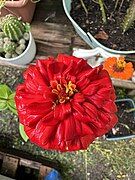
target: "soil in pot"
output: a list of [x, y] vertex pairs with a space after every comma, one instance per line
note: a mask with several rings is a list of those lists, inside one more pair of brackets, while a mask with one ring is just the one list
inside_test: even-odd
[[120, 26], [125, 15], [128, 7], [129, 7], [129, 0], [125, 0], [121, 8], [120, 5], [121, 1], [119, 1], [119, 5], [116, 7], [118, 7], [114, 12], [116, 1], [108, 0], [104, 0], [106, 14], [107, 16], [107, 23], [105, 24], [103, 23], [100, 8], [98, 3], [96, 3], [96, 0], [83, 0], [84, 3], [88, 11], [88, 15], [87, 16], [80, 2], [80, 0], [73, 0], [71, 6], [71, 15], [72, 17], [76, 22], [86, 33], [89, 32], [102, 44], [107, 47], [112, 49], [119, 50], [135, 50], [135, 42], [134, 29], [133, 27], [131, 28], [123, 34], [122, 32], [122, 28]]
[[118, 122], [112, 130], [108, 133], [106, 135], [107, 138], [122, 137], [131, 135], [135, 135], [135, 111], [130, 110], [133, 108], [133, 107], [130, 101], [122, 101], [120, 102], [116, 102], [116, 103], [118, 110], [117, 114], [118, 118]]

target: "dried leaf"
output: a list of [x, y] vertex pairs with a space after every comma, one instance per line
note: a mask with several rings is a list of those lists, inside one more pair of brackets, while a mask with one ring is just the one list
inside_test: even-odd
[[101, 30], [94, 36], [96, 39], [108, 40], [109, 36], [108, 35], [105, 31]]

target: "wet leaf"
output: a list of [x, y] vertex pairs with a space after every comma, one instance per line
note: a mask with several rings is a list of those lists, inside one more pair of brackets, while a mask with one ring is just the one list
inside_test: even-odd
[[19, 131], [21, 136], [26, 143], [28, 140], [29, 139], [24, 130], [24, 127], [20, 122], [19, 127]]
[[0, 111], [5, 110], [7, 107], [7, 101], [5, 100], [0, 99]]
[[1, 83], [0, 88], [0, 99], [8, 99], [9, 96], [12, 92], [10, 88], [6, 85], [2, 85]]
[[17, 113], [15, 101], [14, 96], [15, 98], [15, 93], [12, 93], [9, 97], [8, 101], [7, 102], [8, 107], [13, 113], [17, 115]]

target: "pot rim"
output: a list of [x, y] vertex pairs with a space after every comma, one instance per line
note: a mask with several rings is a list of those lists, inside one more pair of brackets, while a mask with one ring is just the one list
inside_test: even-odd
[[130, 101], [131, 101], [135, 109], [135, 104], [133, 100], [130, 98], [124, 98], [122, 99], [116, 99], [115, 102]]
[[104, 138], [109, 141], [122, 140], [130, 139], [131, 138], [135, 138], [135, 135], [128, 135], [126, 136], [119, 137], [107, 138], [108, 137]]
[[[107, 138], [109, 137], [104, 138], [109, 141], [120, 140], [124, 140], [132, 138], [135, 138], [135, 134], [131, 135], [129, 135], [123, 136], [120, 137], [120, 136], [110, 138], [112, 137]], [[133, 107], [134, 108], [135, 108], [135, 104], [133, 100], [129, 98], [124, 98], [126, 99], [118, 99], [114, 101], [117, 102], [130, 101], [132, 103]]]

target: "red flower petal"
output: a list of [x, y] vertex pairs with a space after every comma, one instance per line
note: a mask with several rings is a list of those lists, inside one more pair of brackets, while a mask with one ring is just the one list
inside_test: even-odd
[[38, 60], [36, 65], [31, 66], [24, 72], [24, 83], [18, 86], [15, 99], [20, 121], [24, 126], [25, 131], [31, 142], [32, 142], [45, 149], [50, 149], [64, 151], [73, 151], [82, 149], [86, 149], [95, 138], [104, 134], [112, 128], [117, 121], [116, 113], [116, 107], [114, 103], [115, 97], [114, 89], [108, 74], [101, 66], [93, 69], [89, 66], [85, 60], [71, 56], [64, 55], [60, 54], [55, 60], [53, 57], [45, 60]]

